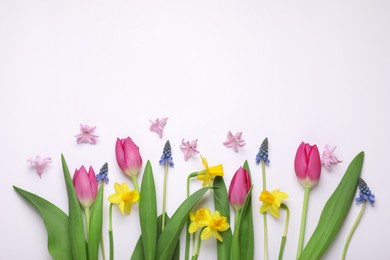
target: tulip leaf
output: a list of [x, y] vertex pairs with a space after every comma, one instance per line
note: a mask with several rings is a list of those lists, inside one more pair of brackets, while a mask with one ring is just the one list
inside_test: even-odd
[[145, 259], [150, 260], [154, 260], [155, 258], [157, 238], [157, 211], [156, 192], [155, 185], [152, 168], [149, 160], [146, 165], [141, 185], [141, 193], [139, 205], [139, 213], [143, 244]]
[[63, 155], [61, 155], [62, 164], [64, 177], [66, 185], [68, 197], [69, 211], [69, 229], [71, 249], [74, 260], [87, 260], [87, 252], [85, 239], [84, 234], [84, 226], [82, 216], [81, 207], [77, 198], [76, 194], [69, 171], [67, 164]]
[[48, 236], [48, 250], [50, 254], [54, 259], [59, 260], [72, 260], [70, 241], [68, 230], [68, 216], [61, 210], [53, 204], [42, 198], [32, 193], [26, 191], [15, 186], [13, 186], [15, 190], [23, 197], [33, 206], [37, 209], [43, 220]]
[[[240, 251], [240, 255], [241, 255], [240, 259], [245, 260], [245, 259], [252, 260], [254, 257], [254, 233], [253, 222], [252, 205], [252, 201], [251, 197], [252, 190], [250, 190], [247, 195], [247, 200], [245, 201], [246, 205], [244, 205], [241, 215], [240, 232], [239, 237]], [[243, 167], [248, 173], [251, 179], [251, 175], [248, 163], [248, 161], [245, 161]]]
[[299, 260], [305, 260], [320, 259], [327, 250], [337, 235], [348, 213], [353, 201], [356, 191], [363, 164], [364, 156], [364, 152], [360, 152], [351, 162], [339, 184], [324, 206], [318, 224], [306, 246], [300, 255]]
[[[145, 259], [144, 250], [142, 239], [142, 235], [141, 235], [137, 242], [136, 246], [131, 257], [131, 260], [143, 260]], [[162, 228], [162, 215], [160, 215], [157, 219], [157, 240], [160, 237]], [[174, 254], [172, 258], [174, 260], [179, 260], [180, 258], [180, 243], [179, 239], [174, 253]], [[171, 220], [165, 212], [166, 215], [165, 219], [167, 223]]]
[[171, 259], [174, 254], [175, 250], [177, 244], [182, 230], [188, 218], [189, 214], [191, 210], [199, 201], [210, 188], [209, 187], [205, 187], [200, 189], [191, 195], [181, 204], [165, 227], [158, 241], [156, 254], [159, 259]]
[[[214, 198], [215, 210], [219, 211], [221, 215], [226, 217], [229, 224], [230, 222], [230, 210], [228, 196], [226, 186], [224, 180], [221, 176], [216, 176], [213, 182], [214, 192]], [[230, 253], [232, 237], [232, 232], [230, 228], [229, 229], [220, 233], [223, 239], [223, 243], [217, 240], [217, 255], [219, 260], [230, 260]]]
[[103, 212], [103, 201], [104, 185], [100, 185], [99, 191], [96, 197], [92, 206], [92, 210], [90, 218], [89, 233], [88, 248], [88, 252], [89, 260], [98, 260], [98, 255], [100, 242], [102, 237]]

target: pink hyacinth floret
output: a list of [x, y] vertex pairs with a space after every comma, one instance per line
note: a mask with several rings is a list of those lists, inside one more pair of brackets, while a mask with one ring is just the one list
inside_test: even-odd
[[42, 157], [38, 155], [37, 155], [35, 159], [33, 158], [28, 159], [27, 162], [28, 163], [33, 167], [37, 170], [36, 171], [40, 178], [41, 178], [42, 175], [45, 168], [48, 163], [52, 163], [52, 162], [51, 158], [47, 157]]
[[186, 162], [190, 157], [195, 155], [199, 153], [200, 152], [196, 149], [197, 145], [197, 139], [195, 140], [189, 141], [185, 141], [183, 137], [182, 141], [182, 145], [181, 143], [180, 147], [184, 154], [184, 158]]
[[98, 136], [94, 134], [96, 130], [96, 126], [92, 127], [88, 126], [89, 125], [80, 124], [80, 133], [74, 137], [76, 137], [78, 139], [76, 140], [78, 144], [83, 143], [87, 143], [95, 145], [97, 142], [97, 140]]
[[332, 165], [335, 164], [342, 162], [336, 158], [333, 153], [337, 147], [335, 146], [331, 148], [330, 147], [328, 144], [324, 146], [325, 147], [321, 157], [321, 164], [324, 164], [327, 169], [330, 170], [331, 170]]
[[234, 136], [230, 130], [227, 135], [227, 140], [222, 144], [225, 146], [229, 148], [231, 148], [236, 152], [238, 152], [240, 147], [241, 148], [244, 147], [246, 143], [245, 142], [242, 138], [242, 132], [237, 132]]
[[169, 118], [162, 118], [161, 120], [157, 118], [155, 121], [150, 120], [151, 124], [150, 129], [151, 132], [155, 132], [160, 136], [158, 137], [162, 138], [163, 130], [167, 122], [167, 119]]

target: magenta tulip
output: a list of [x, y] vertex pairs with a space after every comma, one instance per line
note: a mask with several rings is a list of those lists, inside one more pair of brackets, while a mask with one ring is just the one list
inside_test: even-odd
[[236, 172], [233, 177], [230, 184], [229, 189], [228, 198], [231, 205], [234, 209], [236, 211], [240, 210], [244, 203], [251, 186], [251, 182], [250, 177], [248, 173], [244, 168], [240, 167]]
[[305, 187], [311, 187], [318, 183], [320, 178], [321, 170], [321, 164], [319, 151], [316, 145], [312, 146], [306, 143], [302, 142], [298, 148], [296, 155], [294, 164], [295, 168], [296, 175], [301, 183]]
[[122, 139], [117, 138], [116, 145], [115, 149], [117, 162], [122, 172], [129, 177], [138, 175], [142, 165], [142, 159], [139, 152], [139, 147], [134, 143], [130, 137], [126, 137], [128, 138]]
[[98, 184], [97, 182], [95, 173], [92, 167], [89, 167], [89, 169], [88, 174], [84, 166], [81, 166], [81, 167], [78, 171], [77, 168], [73, 176], [73, 184], [75, 188], [76, 194], [77, 197], [80, 203], [83, 207], [90, 207], [95, 199], [98, 189]]

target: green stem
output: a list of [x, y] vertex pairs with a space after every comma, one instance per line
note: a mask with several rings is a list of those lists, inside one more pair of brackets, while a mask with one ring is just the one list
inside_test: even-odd
[[86, 224], [87, 241], [88, 243], [89, 239], [89, 231], [90, 215], [90, 207], [84, 207], [85, 216]]
[[168, 167], [168, 163], [165, 163], [164, 174], [163, 192], [163, 197], [162, 220], [162, 232], [164, 229], [165, 225], [165, 221], [166, 203], [166, 195], [167, 179]]
[[133, 184], [134, 188], [139, 195], [140, 193], [138, 185], [138, 182], [137, 175], [132, 175], [131, 177]]
[[297, 256], [296, 258], [298, 259], [303, 249], [304, 241], [305, 230], [306, 224], [307, 211], [308, 207], [308, 203], [310, 191], [310, 187], [305, 187], [304, 190], [304, 197], [302, 213], [301, 220], [300, 230], [298, 248], [297, 252]]
[[349, 244], [353, 234], [356, 229], [356, 228], [360, 222], [362, 216], [365, 209], [366, 203], [366, 201], [364, 201], [362, 205], [361, 209], [358, 216], [353, 225], [347, 238], [344, 248], [342, 256], [342, 260], [345, 260], [346, 255]]
[[285, 246], [288, 229], [290, 216], [290, 212], [288, 207], [287, 205], [282, 203], [280, 207], [286, 210], [286, 220], [284, 230], [282, 237], [279, 253], [279, 255], [278, 259], [281, 260], [283, 259], [283, 255]]
[[[186, 235], [186, 239], [185, 254], [185, 258], [183, 259], [187, 260], [189, 259], [190, 243], [191, 237], [189, 231], [188, 233], [188, 229], [190, 225], [190, 218], [188, 218], [187, 222]], [[198, 172], [194, 172], [190, 174], [189, 174], [187, 178], [187, 199], [190, 195], [190, 179], [198, 175]]]
[[112, 219], [112, 211], [113, 205], [111, 202], [109, 210], [109, 234], [110, 250], [110, 260], [113, 260], [114, 258], [114, 247], [113, 236]]
[[199, 255], [201, 243], [201, 233], [199, 233], [197, 245], [193, 255], [191, 259], [193, 260], [197, 260]]
[[[267, 220], [267, 216], [264, 212], [263, 216], [264, 228], [264, 260], [268, 260], [268, 235]], [[264, 192], [266, 189], [266, 169], [264, 160], [261, 160], [262, 173], [262, 177], [263, 183], [262, 182], [263, 190]]]

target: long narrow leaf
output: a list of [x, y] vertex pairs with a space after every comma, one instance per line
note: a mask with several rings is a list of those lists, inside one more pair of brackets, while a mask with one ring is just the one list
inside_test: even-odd
[[189, 214], [191, 210], [198, 202], [210, 188], [206, 187], [197, 191], [190, 196], [181, 204], [165, 227], [158, 241], [156, 255], [158, 259], [166, 260], [171, 259], [173, 255], [182, 230], [187, 220]]
[[[254, 257], [254, 234], [253, 225], [252, 202], [252, 195], [251, 197], [252, 189], [248, 193], [248, 203], [243, 209], [241, 217], [239, 241], [240, 247], [241, 248], [240, 252], [241, 260], [252, 260]], [[248, 173], [251, 178], [249, 166], [247, 161], [245, 161], [243, 167]]]
[[145, 259], [148, 260], [155, 260], [157, 237], [157, 211], [156, 192], [155, 185], [152, 168], [149, 160], [146, 165], [142, 181], [141, 188], [141, 192], [139, 206], [139, 212], [142, 237]]
[[[144, 253], [144, 249], [142, 239], [142, 234], [138, 240], [138, 241], [131, 257], [131, 260], [144, 260], [145, 258]], [[162, 228], [162, 215], [160, 215], [157, 219], [157, 240], [160, 237]], [[175, 250], [174, 254], [172, 258], [174, 260], [179, 260], [180, 258], [180, 240], [178, 240], [178, 243]], [[167, 224], [170, 220], [169, 216], [166, 214], [165, 220], [166, 218], [166, 222]]]
[[[220, 212], [221, 216], [226, 216], [228, 224], [230, 221], [230, 210], [227, 191], [225, 183], [221, 176], [217, 176], [213, 181], [214, 191], [214, 199], [215, 209]], [[217, 255], [219, 260], [230, 260], [230, 253], [232, 237], [232, 232], [230, 228], [221, 234], [223, 239], [223, 243], [217, 240]]]
[[19, 188], [15, 186], [13, 186], [15, 190], [23, 197], [32, 205], [37, 209], [43, 220], [48, 236], [48, 250], [50, 254], [54, 259], [59, 260], [72, 260], [71, 248], [68, 230], [68, 216], [64, 212], [54, 205], [46, 200], [36, 195]]
[[62, 164], [63, 168], [63, 172], [67, 190], [68, 197], [69, 211], [69, 228], [70, 240], [73, 258], [76, 260], [87, 260], [87, 253], [85, 240], [84, 233], [84, 226], [82, 216], [81, 208], [78, 199], [77, 199], [75, 191], [65, 159], [63, 155], [61, 155]]
[[98, 193], [92, 206], [92, 211], [90, 219], [89, 233], [88, 248], [88, 252], [89, 260], [98, 260], [98, 255], [100, 242], [102, 237], [103, 212], [103, 201], [104, 185], [101, 185]]
[[363, 164], [364, 156], [364, 152], [360, 152], [352, 161], [339, 184], [331, 196], [326, 203], [322, 211], [318, 224], [306, 246], [300, 256], [298, 260], [309, 260], [320, 259], [327, 250], [337, 235], [347, 215], [352, 204], [357, 187]]

